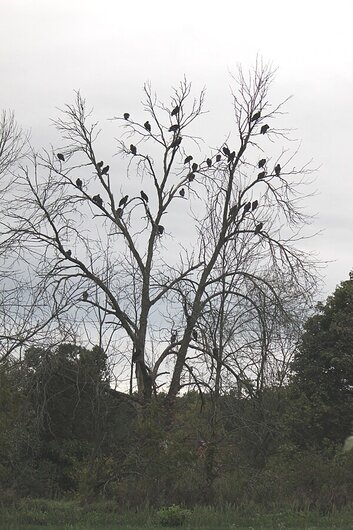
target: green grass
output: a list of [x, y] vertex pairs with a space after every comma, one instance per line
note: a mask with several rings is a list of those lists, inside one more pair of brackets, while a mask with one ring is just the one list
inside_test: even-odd
[[[69, 501], [23, 500], [10, 507], [0, 507], [0, 530], [131, 530], [174, 530], [170, 527], [163, 527], [157, 524], [156, 510], [149, 509], [120, 513], [117, 504], [110, 502], [101, 503], [84, 507], [77, 502]], [[273, 513], [258, 513], [254, 510], [248, 513], [239, 513], [234, 507], [228, 507], [223, 511], [205, 507], [199, 507], [194, 509], [187, 523], [183, 525], [182, 530], [294, 530], [298, 529], [307, 530], [321, 529], [342, 530], [353, 530], [353, 510], [346, 510], [323, 516], [316, 512], [308, 512], [280, 511]]]

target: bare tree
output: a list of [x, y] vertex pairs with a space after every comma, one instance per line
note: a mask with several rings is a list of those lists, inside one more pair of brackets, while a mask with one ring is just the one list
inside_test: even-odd
[[220, 146], [203, 154], [201, 141], [192, 133], [194, 121], [203, 114], [204, 92], [194, 100], [191, 95], [191, 86], [184, 80], [174, 92], [168, 105], [159, 102], [149, 86], [145, 86], [145, 109], [149, 120], [135, 121], [128, 112], [116, 120], [122, 124], [124, 133], [118, 144], [118, 153], [127, 163], [127, 178], [123, 183], [96, 151], [97, 123], [92, 123], [84, 99], [77, 92], [75, 103], [67, 105], [56, 124], [65, 144], [61, 150], [35, 156], [17, 175], [18, 192], [8, 210], [8, 224], [18, 244], [33, 259], [40, 252], [41, 275], [53, 287], [54, 298], [67, 299], [77, 308], [83, 308], [88, 319], [92, 311], [100, 311], [107, 326], [111, 326], [119, 344], [117, 360], [135, 367], [135, 375], [131, 372], [130, 392], [137, 386], [139, 397], [147, 402], [160, 387], [167, 391], [169, 403], [173, 402], [184, 384], [206, 384], [206, 378], [197, 376], [195, 353], [198, 347], [195, 332], [205, 319], [211, 303], [220, 310], [220, 301], [225, 294], [235, 303], [241, 299], [256, 310], [260, 296], [281, 302], [279, 276], [288, 276], [298, 292], [309, 293], [314, 283], [312, 260], [297, 248], [300, 229], [306, 221], [299, 208], [300, 187], [308, 172], [307, 168], [295, 169], [292, 164], [292, 156], [282, 150], [277, 156], [272, 154], [274, 142], [286, 140], [286, 131], [275, 129], [272, 121], [281, 111], [281, 105], [272, 107], [268, 100], [268, 92], [273, 76], [271, 69], [258, 63], [247, 79], [240, 69], [233, 96], [235, 132]]

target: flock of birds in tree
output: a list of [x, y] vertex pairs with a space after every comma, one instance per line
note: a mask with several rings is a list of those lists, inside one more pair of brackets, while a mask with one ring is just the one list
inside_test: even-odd
[[[180, 129], [179, 119], [177, 123], [171, 125], [168, 130], [175, 136], [169, 147], [170, 149], [174, 149], [178, 148], [183, 138], [178, 134]], [[262, 180], [267, 176], [266, 165], [267, 160], [263, 158], [258, 161], [258, 168], [263, 170], [257, 176], [258, 180]], [[253, 212], [258, 206], [258, 200], [253, 200], [246, 203], [243, 207], [243, 218], [249, 211]], [[96, 169], [99, 175], [103, 176], [108, 174], [110, 169], [109, 165], [104, 166], [104, 162], [101, 161], [96, 164]], [[227, 157], [228, 163], [234, 162], [236, 154], [234, 150], [232, 153], [226, 144], [222, 149], [223, 154]], [[121, 217], [123, 210], [127, 203], [129, 196], [125, 195], [119, 202], [116, 216]], [[192, 182], [195, 177], [195, 173], [199, 171], [199, 166], [195, 161], [191, 166], [187, 181]], [[103, 206], [103, 200], [98, 193], [92, 197], [92, 202], [102, 209]], [[180, 108], [177, 104], [171, 111], [171, 116], [179, 118]], [[261, 116], [261, 112], [257, 111], [251, 116], [250, 123], [258, 121]], [[230, 216], [234, 218], [240, 208], [236, 205], [230, 208]], [[141, 189], [140, 194], [142, 200], [146, 205], [149, 201], [148, 195]], [[267, 123], [260, 127], [260, 134], [266, 134], [270, 127]], [[261, 222], [255, 226], [254, 234], [259, 234], [263, 227], [263, 223]], [[75, 183], [77, 188], [82, 191], [83, 187], [83, 181], [78, 177]], [[281, 174], [281, 167], [278, 162], [274, 168], [274, 172], [277, 177]], [[137, 156], [137, 149], [134, 144], [130, 144], [130, 152], [133, 156]], [[144, 123], [144, 127], [147, 132], [151, 134], [152, 128], [148, 120]], [[193, 155], [188, 155], [184, 160], [185, 165], [190, 164], [193, 159]], [[157, 225], [156, 230], [159, 235], [164, 234], [164, 227], [161, 225]], [[61, 164], [65, 162], [65, 156], [61, 153], [57, 153], [57, 157]], [[206, 158], [206, 167], [211, 168], [213, 163], [211, 158]], [[180, 188], [179, 193], [180, 197], [185, 198], [185, 188]], [[219, 152], [214, 159], [217, 163], [221, 161], [222, 157]], [[176, 342], [178, 336], [174, 333], [171, 338], [172, 343]], [[66, 257], [70, 258], [72, 255], [71, 249], [65, 252]], [[130, 114], [126, 112], [123, 116], [125, 120], [130, 120]], [[197, 332], [193, 330], [192, 336], [197, 342]], [[85, 301], [88, 297], [88, 294], [86, 290], [82, 296]]]

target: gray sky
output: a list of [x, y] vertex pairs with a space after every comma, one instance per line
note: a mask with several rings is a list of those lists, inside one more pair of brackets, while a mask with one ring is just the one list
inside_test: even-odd
[[324, 231], [309, 243], [309, 248], [318, 253], [321, 260], [330, 262], [325, 270], [323, 297], [330, 293], [340, 281], [346, 279], [353, 266], [353, 247], [352, 243], [353, 211], [350, 200], [353, 195], [353, 182], [351, 164], [353, 109], [353, 51], [351, 27], [353, 4], [347, 0], [333, 2], [300, 0], [291, 3], [277, 0], [242, 2], [220, 0], [211, 2], [194, 0], [173, 2], [159, 0], [124, 2], [117, 0], [62, 0], [56, 3], [45, 0], [2, 0], [0, 24], [0, 59], [2, 78], [0, 89], [0, 108], [14, 109], [18, 120], [24, 128], [31, 128], [33, 144], [47, 146], [56, 137], [48, 119], [57, 116], [57, 108], [73, 100], [73, 89], [80, 89], [111, 137], [117, 134], [113, 124], [104, 120], [127, 110], [139, 114], [143, 82], [150, 81], [161, 96], [166, 96], [184, 75], [192, 82], [196, 92], [205, 85], [207, 89], [206, 107], [211, 111], [206, 123], [214, 129], [208, 138], [222, 143], [227, 134], [231, 116], [230, 79], [229, 72], [234, 72], [239, 62], [245, 67], [252, 66], [258, 53], [279, 69], [273, 91], [273, 101], [278, 102], [290, 95], [294, 96], [287, 105], [289, 127], [295, 129], [293, 136], [302, 140], [299, 163], [313, 159], [312, 166], [318, 168], [314, 189], [319, 193], [308, 202], [310, 212], [317, 215], [312, 231]]

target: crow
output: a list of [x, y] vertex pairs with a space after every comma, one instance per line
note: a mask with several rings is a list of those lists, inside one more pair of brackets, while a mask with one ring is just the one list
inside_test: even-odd
[[220, 162], [221, 160], [221, 156], [222, 155], [218, 154], [216, 156], [216, 162]]
[[259, 173], [258, 174], [258, 179], [261, 179], [265, 177], [266, 176], [266, 172], [264, 171]]
[[122, 210], [123, 211], [121, 207], [119, 207], [116, 211], [116, 216], [119, 218], [121, 218], [122, 214]]
[[254, 211], [258, 206], [258, 201], [256, 200], [252, 202], [252, 211]]
[[163, 235], [164, 231], [164, 226], [160, 225], [157, 226], [158, 232], [159, 235]]
[[209, 158], [207, 158], [206, 161], [207, 166], [210, 167], [212, 166], [212, 160]]
[[262, 159], [260, 160], [259, 160], [258, 164], [258, 168], [263, 168], [266, 163], [266, 159]]
[[133, 155], [136, 155], [137, 153], [137, 151], [136, 146], [135, 146], [132, 144], [130, 144], [130, 150]]
[[65, 159], [63, 154], [61, 153], [59, 153], [58, 152], [57, 157], [60, 161], [65, 162]]
[[194, 157], [190, 155], [186, 157], [184, 161], [184, 164], [188, 164], [193, 158]]
[[274, 169], [276, 176], [279, 176], [281, 171], [281, 167], [280, 164], [277, 164]]
[[198, 170], [198, 165], [197, 163], [193, 163], [192, 166], [192, 171], [195, 172]]
[[125, 195], [119, 202], [119, 207], [124, 207], [126, 204], [128, 199], [128, 195]]
[[147, 203], [149, 199], [148, 198], [148, 197], [144, 191], [142, 189], [140, 193], [142, 199]]
[[243, 212], [244, 212], [245, 215], [250, 209], [251, 207], [251, 202], [249, 202], [245, 204]]
[[230, 153], [228, 157], [228, 161], [231, 162], [234, 160], [235, 156], [235, 151], [234, 151]]
[[124, 117], [125, 120], [128, 120], [130, 116], [130, 114], [128, 113], [124, 113], [123, 117]]
[[179, 125], [177, 124], [172, 125], [169, 129], [169, 132], [175, 132], [179, 130]]
[[105, 166], [101, 171], [101, 175], [104, 175], [108, 173], [109, 171], [109, 165]]
[[254, 233], [257, 234], [259, 234], [263, 227], [263, 223], [261, 222], [257, 225], [256, 225]]
[[103, 201], [99, 194], [98, 194], [94, 196], [93, 195], [92, 200], [93, 202], [100, 207], [102, 207], [103, 203]]
[[178, 136], [180, 137], [178, 137], [174, 140], [170, 146], [171, 148], [175, 148], [179, 146], [182, 140], [182, 137]]
[[227, 147], [223, 147], [223, 149], [222, 149], [224, 154], [228, 157], [230, 156], [230, 151]]
[[146, 121], [144, 124], [145, 129], [149, 132], [151, 132], [151, 126], [149, 122], [150, 121]]
[[236, 205], [233, 205], [230, 209], [229, 213], [231, 217], [234, 217], [236, 214], [238, 209], [238, 205], [234, 204]]
[[260, 130], [261, 135], [262, 134], [265, 134], [268, 130], [269, 129], [269, 125], [266, 124], [262, 126]]
[[96, 165], [97, 169], [101, 169], [103, 166], [104, 162], [102, 161], [98, 162]]
[[261, 112], [259, 111], [255, 113], [252, 117], [250, 121], [252, 122], [256, 121], [260, 118], [261, 114]]
[[185, 196], [185, 190], [183, 187], [179, 192], [180, 196], [183, 197]]
[[198, 339], [198, 334], [196, 330], [195, 329], [192, 333], [192, 336], [195, 341], [199, 340]]
[[88, 298], [88, 292], [86, 291], [85, 290], [82, 294], [82, 296], [83, 300], [87, 300]]
[[67, 250], [65, 253], [66, 257], [70, 258], [72, 255], [72, 251], [71, 250]]
[[171, 115], [171, 116], [175, 116], [179, 113], [180, 109], [180, 108], [181, 107], [177, 106], [172, 110]]
[[194, 173], [190, 172], [188, 175], [188, 181], [191, 182], [195, 179], [195, 177]]
[[76, 185], [78, 189], [82, 190], [83, 183], [81, 179], [79, 177], [76, 181]]

